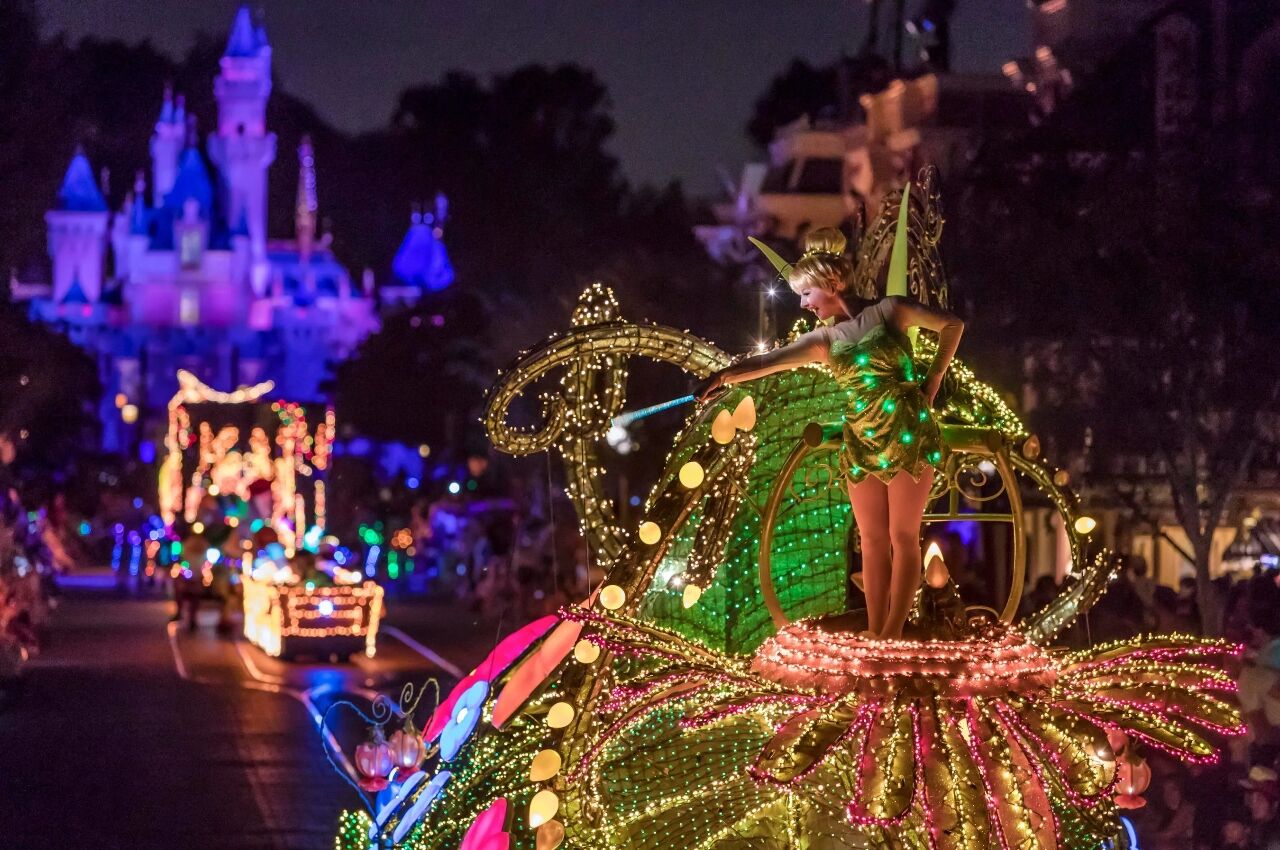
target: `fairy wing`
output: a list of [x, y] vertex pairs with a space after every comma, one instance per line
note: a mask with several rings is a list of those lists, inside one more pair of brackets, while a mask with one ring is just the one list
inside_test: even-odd
[[907, 294], [926, 305], [948, 309], [949, 297], [947, 284], [938, 248], [944, 222], [936, 169], [929, 167], [921, 171], [917, 182], [912, 185], [908, 197], [906, 228], [906, 290], [901, 293], [886, 293], [886, 281], [898, 231], [903, 192], [897, 191], [887, 195], [878, 213], [864, 233], [855, 250], [855, 271], [853, 290], [862, 298], [877, 299], [886, 294]]

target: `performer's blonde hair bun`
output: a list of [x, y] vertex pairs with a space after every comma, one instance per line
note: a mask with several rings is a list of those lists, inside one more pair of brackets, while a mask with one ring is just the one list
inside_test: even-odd
[[853, 275], [853, 262], [845, 253], [847, 239], [838, 228], [824, 227], [809, 232], [803, 240], [804, 252], [801, 257], [794, 265], [788, 277], [788, 285], [798, 293], [807, 288], [818, 288], [832, 292], [842, 292], [848, 289]]

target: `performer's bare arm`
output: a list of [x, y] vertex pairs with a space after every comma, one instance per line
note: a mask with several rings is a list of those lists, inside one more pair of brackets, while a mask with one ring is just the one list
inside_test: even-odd
[[889, 319], [899, 331], [903, 332], [912, 327], [920, 327], [939, 333], [938, 350], [922, 382], [922, 389], [928, 400], [932, 402], [942, 378], [955, 355], [964, 331], [964, 322], [951, 313], [923, 305], [913, 299], [901, 297], [892, 299], [893, 307]]
[[771, 374], [815, 362], [826, 363], [829, 355], [829, 344], [823, 331], [814, 331], [801, 336], [791, 343], [771, 351], [748, 357], [714, 374], [697, 389], [696, 393], [700, 400], [704, 400], [722, 386], [753, 380]]

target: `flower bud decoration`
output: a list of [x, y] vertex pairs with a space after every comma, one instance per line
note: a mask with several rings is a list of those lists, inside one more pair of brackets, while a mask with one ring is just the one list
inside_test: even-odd
[[1144, 759], [1130, 752], [1118, 760], [1118, 772], [1117, 793], [1115, 800], [1117, 807], [1125, 809], [1135, 809], [1144, 807], [1146, 802], [1142, 795], [1149, 786], [1151, 779], [1151, 769]]
[[390, 739], [389, 744], [395, 765], [408, 776], [418, 770], [425, 756], [425, 748], [421, 735], [415, 727], [411, 719], [406, 719], [404, 727], [393, 734]]
[[369, 740], [357, 746], [355, 753], [356, 765], [362, 776], [360, 784], [364, 790], [372, 792], [380, 791], [387, 787], [389, 774], [396, 766], [392, 750], [385, 737], [382, 727], [378, 725], [372, 728]]

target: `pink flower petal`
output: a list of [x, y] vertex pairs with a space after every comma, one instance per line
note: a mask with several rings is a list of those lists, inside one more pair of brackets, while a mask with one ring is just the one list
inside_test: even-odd
[[583, 624], [569, 621], [560, 623], [547, 639], [514, 670], [498, 697], [493, 710], [492, 722], [494, 727], [500, 729], [525, 703], [532, 694], [573, 649], [583, 628]]
[[484, 811], [477, 816], [468, 830], [458, 850], [509, 850], [510, 837], [505, 830], [508, 808], [506, 798], [498, 798]]
[[490, 682], [505, 671], [536, 641], [550, 630], [560, 619], [554, 615], [548, 615], [532, 622], [504, 638], [475, 670], [460, 680], [447, 697], [434, 711], [423, 733], [423, 739], [429, 742], [435, 740], [450, 720], [454, 705], [464, 692], [478, 681]]

